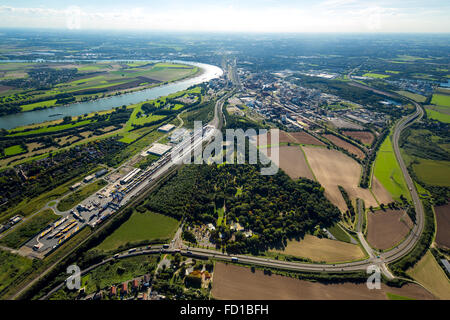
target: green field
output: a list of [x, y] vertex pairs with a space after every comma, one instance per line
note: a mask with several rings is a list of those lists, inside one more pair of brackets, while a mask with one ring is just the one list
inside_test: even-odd
[[7, 156], [11, 156], [25, 152], [26, 150], [23, 149], [22, 146], [18, 145], [13, 145], [15, 146], [11, 146], [4, 149], [4, 155]]
[[377, 178], [382, 184], [391, 194], [395, 199], [399, 199], [399, 196], [403, 194], [408, 200], [410, 196], [400, 168], [399, 166], [393, 150], [391, 140], [390, 141], [391, 134], [389, 137], [385, 139], [378, 152], [375, 162], [374, 170], [374, 174]]
[[444, 123], [450, 123], [450, 115], [445, 113], [440, 112], [435, 110], [429, 109], [431, 108], [426, 108], [427, 116], [431, 119], [437, 120]]
[[433, 94], [432, 100], [431, 103], [435, 105], [450, 107], [450, 95], [438, 94]]
[[419, 102], [421, 103], [426, 101], [426, 97], [422, 95], [421, 95], [406, 91], [395, 91], [399, 94], [406, 97], [411, 99], [417, 102]]
[[328, 229], [328, 230], [337, 240], [350, 243], [351, 242], [350, 239], [349, 235], [337, 224], [336, 224], [329, 228]]
[[82, 201], [102, 188], [107, 185], [106, 181], [102, 179], [94, 182], [88, 185], [81, 189], [76, 191], [63, 199], [58, 203], [57, 208], [60, 211], [66, 211], [71, 209]]
[[216, 222], [217, 227], [218, 226], [221, 225], [224, 219], [224, 207], [221, 207], [217, 209], [216, 212], [218, 216], [218, 218]]
[[[52, 84], [44, 89], [15, 87], [3, 92], [0, 96], [0, 102], [19, 102], [23, 111], [30, 111], [36, 108], [49, 107], [55, 105], [59, 94], [72, 94], [68, 97], [74, 98], [79, 102], [82, 98], [91, 99], [114, 94], [118, 91], [136, 90], [153, 87], [158, 85], [183, 79], [195, 75], [201, 70], [197, 67], [183, 64], [161, 63], [134, 63], [130, 65], [119, 62], [114, 63], [104, 63], [82, 64], [71, 63], [69, 67], [77, 69], [77, 73], [72, 75], [66, 82]], [[1, 80], [14, 79], [23, 79], [29, 77], [30, 69], [39, 68], [39, 64], [21, 64], [11, 63], [0, 65]], [[69, 64], [56, 63], [48, 66], [50, 69], [61, 70]], [[35, 100], [44, 100], [38, 102]]]
[[16, 254], [11, 253], [0, 249], [0, 296], [2, 296], [4, 290], [8, 288], [12, 285], [20, 278], [31, 269], [32, 263], [32, 259], [29, 259]]
[[424, 58], [415, 56], [407, 55], [397, 55], [398, 59], [397, 57], [396, 60], [405, 61], [411, 61], [409, 62], [420, 60], [431, 60], [428, 58]]
[[128, 243], [137, 243], [143, 241], [152, 241], [159, 240], [162, 242], [167, 242], [173, 235], [178, 225], [178, 221], [170, 217], [151, 212], [142, 213], [135, 211], [132, 215], [129, 220], [124, 223], [101, 243], [97, 248], [104, 251], [112, 251]]
[[407, 274], [416, 280], [435, 296], [443, 300], [447, 300], [450, 299], [450, 283], [447, 276], [438, 263], [430, 251], [427, 252], [417, 264], [414, 267], [407, 270]]
[[14, 133], [14, 131], [12, 131], [10, 135], [11, 137], [20, 136], [50, 132], [54, 132], [71, 128], [82, 126], [90, 123], [93, 120], [84, 120], [74, 123], [72, 123], [59, 125], [47, 127], [43, 127], [33, 130], [21, 132]]
[[389, 75], [380, 74], [376, 73], [366, 73], [362, 76], [367, 77], [379, 79], [382, 79], [390, 77]]
[[49, 107], [54, 106], [57, 100], [55, 99], [53, 100], [49, 100], [35, 103], [23, 105], [21, 107], [23, 112], [24, 111], [30, 111], [36, 108]]
[[389, 300], [416, 300], [414, 299], [403, 296], [387, 292], [386, 295], [387, 296]]
[[423, 159], [416, 159], [421, 163], [413, 165], [414, 170], [420, 179], [422, 181], [431, 185], [446, 186], [450, 186], [450, 161], [442, 161]]
[[17, 249], [33, 236], [43, 229], [50, 223], [60, 218], [60, 217], [54, 214], [53, 210], [47, 209], [29, 219], [22, 223], [0, 240], [0, 243], [8, 247]]

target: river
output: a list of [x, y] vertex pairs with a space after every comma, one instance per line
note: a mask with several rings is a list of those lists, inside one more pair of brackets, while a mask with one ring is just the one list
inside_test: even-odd
[[[222, 69], [216, 66], [201, 63], [175, 60], [167, 61], [164, 62], [181, 63], [196, 66], [204, 70], [203, 72], [196, 76], [164, 85], [130, 93], [100, 99], [92, 101], [82, 102], [39, 110], [32, 111], [8, 115], [0, 117], [0, 128], [9, 129], [22, 126], [60, 119], [66, 116], [77, 116], [89, 113], [107, 110], [124, 105], [128, 105], [154, 99], [187, 89], [191, 86], [202, 83], [221, 76], [223, 73]], [[7, 61], [11, 63], [17, 61]], [[57, 116], [50, 116], [57, 114]]]

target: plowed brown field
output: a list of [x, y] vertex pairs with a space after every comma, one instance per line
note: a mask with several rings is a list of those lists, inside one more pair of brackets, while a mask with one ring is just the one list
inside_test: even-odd
[[373, 134], [371, 132], [367, 131], [343, 131], [342, 133], [347, 136], [351, 138], [359, 141], [363, 143], [364, 144], [371, 145], [373, 142], [375, 138]]
[[325, 134], [323, 136], [337, 146], [342, 148], [353, 154], [357, 156], [358, 158], [363, 159], [365, 158], [365, 155], [360, 149], [353, 145], [341, 139], [340, 138], [330, 134]]
[[213, 279], [212, 294], [214, 298], [223, 300], [227, 299], [232, 300], [337, 300], [387, 300], [387, 293], [391, 293], [406, 297], [425, 300], [434, 299], [434, 296], [418, 285], [414, 284], [409, 284], [399, 288], [390, 287], [386, 285], [382, 284], [380, 290], [369, 290], [365, 283], [356, 284], [352, 283], [334, 284], [325, 284], [317, 282], [312, 282], [276, 275], [266, 275], [261, 271], [256, 269], [254, 274], [250, 268], [237, 266], [230, 264], [216, 263]]
[[271, 155], [271, 149], [274, 149], [274, 151], [279, 152], [279, 162], [275, 161], [278, 167], [284, 171], [293, 179], [297, 179], [300, 177], [308, 178], [309, 179], [314, 180], [314, 176], [309, 168], [305, 158], [303, 152], [299, 146], [295, 145], [296, 146], [286, 146], [266, 148], [261, 148], [260, 150], [270, 157]]
[[384, 211], [380, 210], [373, 213], [369, 211], [367, 214], [368, 216], [368, 221], [367, 240], [371, 246], [381, 250], [389, 249], [401, 241], [406, 236], [413, 225], [411, 220], [404, 210], [388, 210]]

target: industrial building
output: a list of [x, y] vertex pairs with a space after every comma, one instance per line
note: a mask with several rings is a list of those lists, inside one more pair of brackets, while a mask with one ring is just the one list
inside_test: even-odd
[[95, 177], [98, 178], [106, 174], [108, 171], [107, 169], [103, 169], [95, 173]]
[[170, 131], [175, 128], [175, 125], [171, 124], [166, 124], [162, 126], [157, 129], [158, 131], [166, 133]]
[[132, 180], [141, 170], [142, 169], [136, 168], [130, 172], [123, 177], [122, 178], [120, 181], [121, 184], [126, 184]]
[[87, 183], [93, 180], [95, 177], [94, 175], [90, 175], [86, 177], [85, 177], [83, 181], [86, 183]]
[[158, 156], [162, 156], [163, 155], [171, 149], [172, 147], [167, 145], [156, 143], [154, 143], [151, 148], [150, 148], [145, 152], [148, 156], [148, 154], [153, 154]]
[[188, 136], [189, 138], [189, 131], [186, 129], [182, 128], [174, 131], [170, 137], [170, 142], [174, 143], [178, 143], [182, 141], [185, 136]]
[[81, 182], [79, 182], [75, 184], [70, 187], [70, 191], [71, 189], [72, 191], [77, 189], [77, 188], [81, 186]]

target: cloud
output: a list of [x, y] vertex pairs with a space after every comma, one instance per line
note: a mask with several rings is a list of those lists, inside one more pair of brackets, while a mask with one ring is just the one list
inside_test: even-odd
[[[427, 16], [423, 12], [413, 13], [393, 7], [374, 6], [364, 5], [361, 1], [351, 0], [328, 0], [315, 5], [309, 6], [283, 7], [271, 2], [262, 7], [243, 8], [236, 5], [221, 5], [174, 7], [169, 10], [145, 7], [130, 7], [119, 10], [109, 7], [102, 9], [85, 8], [74, 6], [62, 9], [44, 8], [21, 8], [9, 6], [0, 6], [0, 26], [15, 27], [50, 27], [57, 28], [109, 30], [107, 29], [134, 30], [217, 31], [278, 32], [348, 32], [381, 31], [386, 32], [397, 31], [395, 25], [400, 25], [407, 31], [424, 31], [419, 19], [413, 23], [414, 17], [421, 17], [423, 21], [429, 20], [434, 16], [431, 11]], [[433, 25], [436, 29], [427, 31], [450, 31], [449, 23], [442, 20], [435, 20]], [[410, 24], [409, 28], [404, 26]]]

